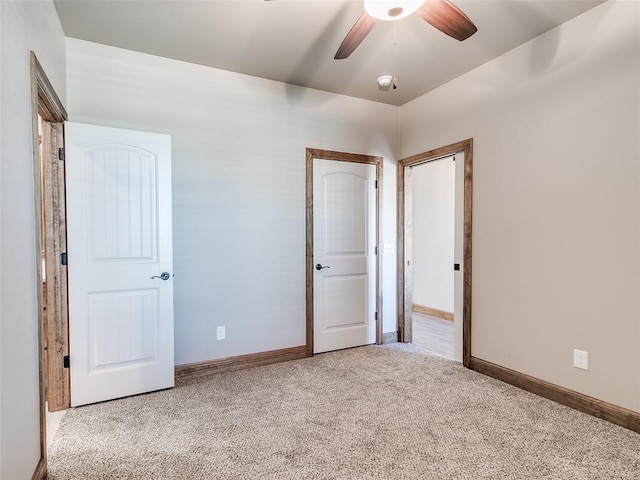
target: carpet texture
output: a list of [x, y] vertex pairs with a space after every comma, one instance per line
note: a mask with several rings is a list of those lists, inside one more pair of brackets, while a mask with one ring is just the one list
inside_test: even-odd
[[382, 480], [407, 479], [640, 479], [640, 435], [541, 398], [466, 369], [458, 363], [428, 354], [416, 347], [394, 344], [364, 347], [319, 355], [308, 359], [201, 378], [172, 389], [70, 410], [64, 418], [49, 453], [49, 480], [134, 479], [252, 479], [378, 479]]

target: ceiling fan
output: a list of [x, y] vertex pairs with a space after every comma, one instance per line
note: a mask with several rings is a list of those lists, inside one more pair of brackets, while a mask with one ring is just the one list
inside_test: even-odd
[[460, 41], [465, 40], [476, 32], [477, 28], [469, 18], [457, 7], [447, 0], [364, 0], [364, 12], [349, 31], [335, 54], [335, 59], [344, 59], [350, 56], [371, 31], [378, 20], [398, 20], [416, 13], [427, 22], [445, 34]]

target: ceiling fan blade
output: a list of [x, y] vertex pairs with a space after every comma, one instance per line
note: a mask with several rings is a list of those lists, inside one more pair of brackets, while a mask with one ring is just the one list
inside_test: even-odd
[[352, 52], [356, 49], [376, 24], [376, 20], [365, 12], [356, 22], [347, 34], [337, 51], [333, 59], [344, 59], [350, 56]]
[[476, 32], [477, 28], [469, 18], [457, 7], [447, 0], [427, 0], [425, 4], [416, 12], [419, 15], [427, 22], [445, 34], [460, 41], [465, 40]]

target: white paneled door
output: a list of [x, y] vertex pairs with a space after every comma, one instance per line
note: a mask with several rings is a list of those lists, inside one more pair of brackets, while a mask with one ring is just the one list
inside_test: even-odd
[[67, 211], [71, 406], [77, 406], [170, 387], [174, 386], [172, 237], [171, 170], [171, 138], [165, 135], [74, 123], [65, 123]]
[[313, 159], [314, 274], [314, 353], [318, 353], [374, 343], [376, 339], [376, 262], [375, 258], [376, 236], [376, 196], [375, 191], [376, 169], [375, 165], [319, 159]]

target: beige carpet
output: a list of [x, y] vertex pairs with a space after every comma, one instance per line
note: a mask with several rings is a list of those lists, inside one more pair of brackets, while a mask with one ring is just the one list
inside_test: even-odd
[[640, 479], [640, 435], [535, 396], [470, 371], [455, 362], [425, 354], [417, 347], [396, 344], [382, 347], [371, 346], [319, 355], [314, 358], [204, 378], [174, 389], [70, 410], [63, 420], [50, 451], [49, 480], [85, 479], [382, 479]]

